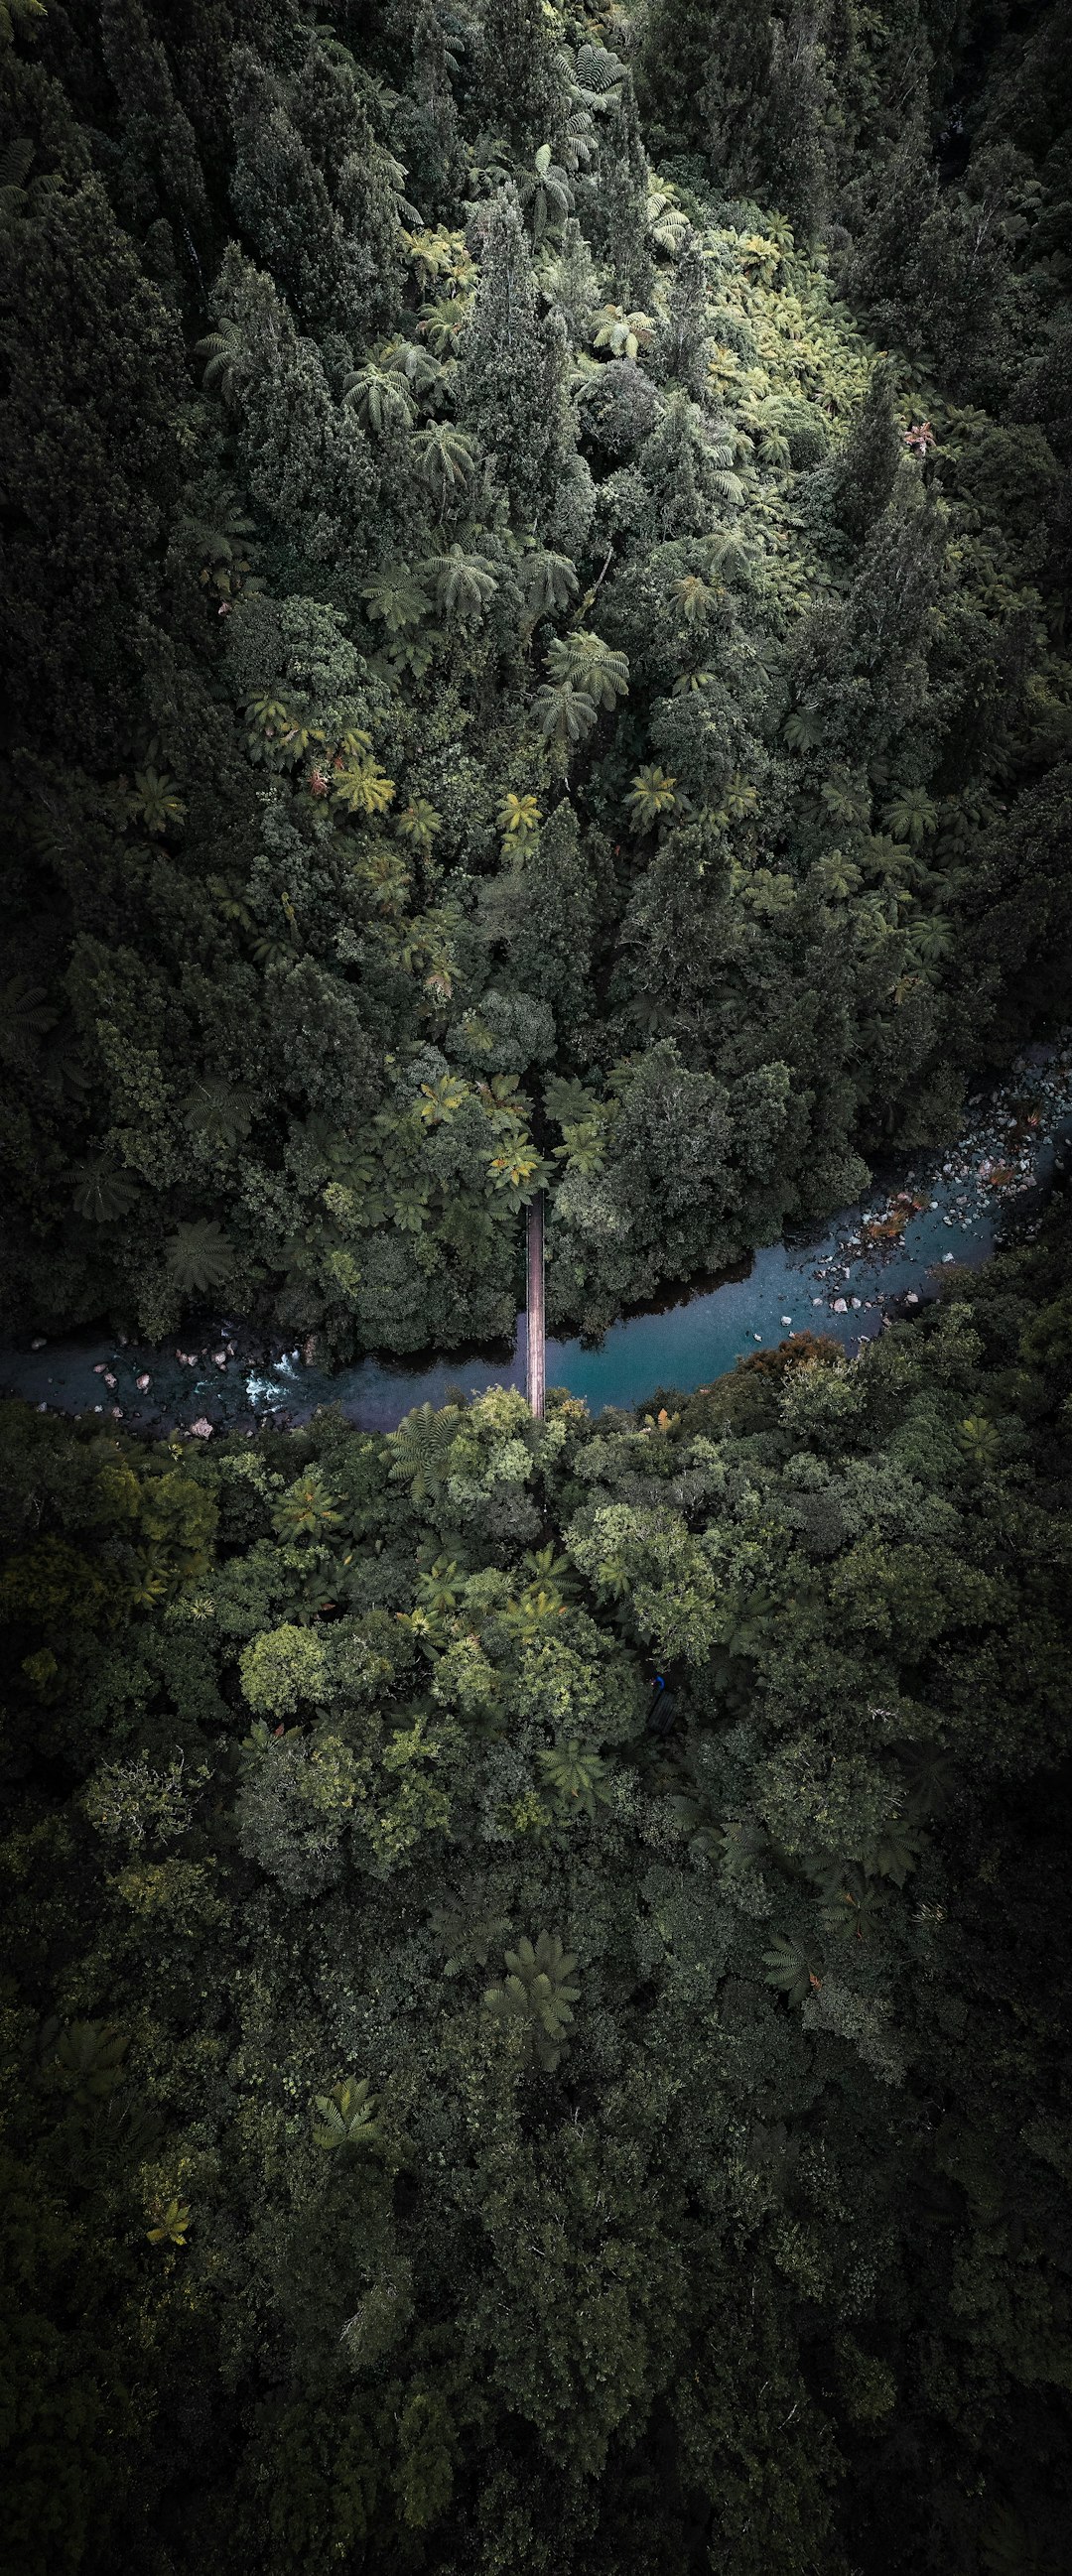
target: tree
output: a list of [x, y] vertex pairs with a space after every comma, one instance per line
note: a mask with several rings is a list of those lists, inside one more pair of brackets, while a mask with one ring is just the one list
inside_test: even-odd
[[212, 1294], [225, 1285], [233, 1267], [234, 1250], [216, 1220], [200, 1218], [181, 1225], [167, 1243], [167, 1262], [170, 1275], [176, 1286], [184, 1296]]
[[667, 338], [670, 371], [692, 394], [698, 396], [703, 390], [702, 362], [708, 330], [708, 294], [706, 265], [699, 239], [691, 231], [683, 244], [677, 261], [670, 299]]
[[[41, 742], [76, 764], [91, 745], [99, 759], [119, 765], [142, 687], [143, 658], [158, 603], [163, 533], [177, 488], [172, 419], [182, 380], [181, 342], [173, 314], [143, 270], [96, 177], [53, 188], [7, 238], [0, 332], [8, 376], [5, 400], [7, 473], [21, 500], [9, 533], [1, 632], [11, 691], [11, 715], [23, 742]], [[107, 596], [101, 596], [100, 567], [109, 564]]]
[[572, 2005], [579, 1999], [581, 1988], [570, 1981], [577, 1962], [574, 1955], [565, 1951], [560, 1937], [541, 1933], [534, 1945], [527, 1937], [505, 1952], [504, 1961], [508, 1974], [503, 1984], [489, 1989], [484, 1998], [486, 2011], [521, 2060], [546, 2072], [554, 2072], [566, 2047], [573, 2018]]
[[888, 363], [878, 362], [871, 371], [862, 408], [844, 444], [824, 475], [838, 521], [857, 542], [862, 539], [890, 502], [905, 452], [903, 432], [895, 407], [893, 377]]
[[598, 201], [599, 242], [610, 269], [616, 297], [623, 306], [646, 310], [653, 292], [654, 276], [648, 232], [649, 165], [641, 137], [639, 116], [632, 81], [626, 75], [611, 113], [602, 147]]
[[215, 291], [220, 327], [235, 326], [242, 355], [234, 361], [235, 390], [240, 409], [237, 446], [249, 489], [256, 505], [315, 561], [353, 561], [355, 533], [368, 545], [374, 536], [369, 519], [378, 484], [369, 446], [356, 415], [334, 402], [316, 342], [300, 337], [269, 276], [252, 268], [232, 246], [225, 256]]
[[465, 335], [460, 362], [459, 417], [482, 453], [490, 458], [509, 499], [512, 517], [521, 526], [535, 519], [558, 432], [557, 405], [549, 379], [548, 348], [541, 329], [529, 254], [515, 190], [507, 185], [496, 196], [488, 222], [475, 305]]
[[456, 37], [450, 42], [440, 14], [430, 0], [421, 0], [407, 13], [411, 22], [409, 45], [411, 66], [406, 93], [394, 111], [399, 148], [413, 173], [426, 221], [449, 221], [464, 187], [465, 168], [459, 116], [452, 85], [457, 72]]
[[[520, 989], [550, 1006], [555, 1016], [561, 1042], [570, 1043], [577, 1026], [592, 1006], [589, 979], [595, 912], [595, 882], [582, 846], [576, 815], [568, 797], [564, 797], [512, 863], [513, 894], [507, 937], [512, 970]], [[586, 720], [582, 713], [576, 719], [582, 727]]]
[[164, 43], [152, 36], [141, 0], [105, 0], [101, 13], [101, 50], [120, 104], [122, 139], [122, 190], [137, 228], [144, 233], [151, 225], [157, 238], [171, 230], [172, 252], [185, 264], [189, 283], [194, 283], [211, 241], [211, 216], [197, 141], [191, 121], [178, 95]]
[[492, 133], [504, 135], [521, 152], [530, 156], [545, 142], [553, 144], [558, 138], [564, 108], [563, 85], [556, 63], [552, 34], [540, 0], [483, 0], [479, 58], [479, 89], [481, 113]]
[[413, 445], [420, 475], [428, 485], [442, 518], [449, 500], [462, 493], [475, 472], [476, 457], [472, 440], [449, 422], [431, 423], [415, 435]]
[[429, 558], [423, 568], [435, 582], [437, 603], [441, 613], [458, 616], [467, 620], [484, 615], [499, 586], [485, 557], [466, 553], [460, 544], [455, 543], [443, 554]]
[[232, 59], [231, 92], [237, 155], [231, 185], [234, 208], [258, 258], [267, 265], [303, 328], [345, 332], [355, 355], [362, 342], [394, 319], [401, 298], [400, 225], [387, 159], [376, 143], [351, 73], [312, 40], [296, 80], [286, 82], [269, 69], [252, 46], [237, 46]]

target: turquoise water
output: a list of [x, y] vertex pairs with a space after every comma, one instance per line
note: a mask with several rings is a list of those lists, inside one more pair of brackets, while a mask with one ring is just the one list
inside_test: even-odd
[[[1006, 1084], [969, 1104], [970, 1125], [945, 1155], [917, 1156], [894, 1185], [872, 1189], [858, 1206], [843, 1211], [812, 1241], [757, 1250], [747, 1275], [689, 1295], [662, 1310], [625, 1316], [594, 1349], [575, 1341], [547, 1340], [547, 1382], [586, 1400], [591, 1411], [639, 1405], [661, 1386], [689, 1393], [747, 1356], [805, 1330], [836, 1335], [850, 1353], [879, 1331], [888, 1312], [909, 1312], [934, 1291], [944, 1266], [979, 1264], [994, 1247], [1004, 1209], [1018, 1204], [1028, 1221], [1040, 1185], [1072, 1161], [1072, 1056], [1066, 1048], [1031, 1049]], [[336, 1405], [358, 1428], [390, 1430], [415, 1403], [442, 1404], [452, 1390], [472, 1395], [491, 1384], [525, 1386], [525, 1317], [520, 1315], [513, 1353], [445, 1355], [424, 1365], [368, 1358], [331, 1374], [306, 1364], [298, 1350], [256, 1365], [240, 1355], [238, 1328], [223, 1322], [214, 1331], [156, 1351], [89, 1333], [0, 1354], [0, 1384], [45, 1409], [98, 1412], [139, 1429], [195, 1431], [271, 1418], [300, 1421], [323, 1405]], [[875, 1243], [864, 1228], [895, 1213], [908, 1218], [897, 1240]]]

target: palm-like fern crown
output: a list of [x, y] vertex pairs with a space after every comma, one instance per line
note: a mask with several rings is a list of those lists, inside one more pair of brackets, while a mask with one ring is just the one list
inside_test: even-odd
[[597, 709], [594, 699], [567, 678], [542, 684], [533, 703], [533, 712], [540, 730], [564, 750], [576, 746], [590, 733], [596, 721]]
[[566, 1952], [559, 1936], [542, 1932], [534, 1945], [527, 1937], [505, 1953], [506, 1980], [486, 1992], [484, 2000], [488, 2016], [503, 2030], [522, 2059], [551, 2072], [558, 2065], [574, 2018], [572, 2007], [579, 1999], [581, 1988], [571, 1981], [577, 1965], [576, 1955]]
[[419, 569], [434, 581], [438, 608], [442, 614], [458, 616], [467, 619], [482, 615], [497, 592], [499, 585], [487, 562], [480, 555], [467, 553], [461, 544], [454, 542], [446, 552], [430, 556]]
[[519, 576], [526, 603], [536, 618], [555, 612], [564, 613], [578, 596], [580, 584], [571, 559], [549, 549], [537, 548], [525, 556], [519, 568]]
[[548, 650], [546, 665], [551, 680], [557, 685], [566, 680], [581, 689], [598, 707], [613, 708], [619, 697], [628, 693], [629, 665], [626, 654], [612, 648], [599, 635], [575, 628], [563, 638], [554, 638]]
[[223, 1233], [217, 1221], [201, 1218], [180, 1225], [168, 1240], [166, 1254], [169, 1275], [176, 1287], [185, 1295], [209, 1294], [224, 1285], [231, 1274], [234, 1263], [233, 1247]]
[[409, 1483], [414, 1499], [421, 1500], [439, 1489], [446, 1477], [448, 1454], [461, 1418], [458, 1406], [448, 1404], [437, 1411], [429, 1401], [413, 1409], [388, 1439], [393, 1458], [389, 1472], [391, 1480]]

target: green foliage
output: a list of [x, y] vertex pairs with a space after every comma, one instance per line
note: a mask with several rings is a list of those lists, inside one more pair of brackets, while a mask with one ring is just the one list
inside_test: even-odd
[[[934, 1121], [942, 1086], [1005, 1056], [1037, 1010], [1067, 1010], [1068, 671], [1064, 651], [1063, 207], [1047, 103], [1060, 96], [1044, 8], [1018, 77], [987, 36], [966, 169], [938, 187], [928, 160], [968, 27], [905, 0], [890, 20], [788, 4], [648, 9], [636, 31], [505, 0], [449, 25], [419, 0], [355, 27], [282, 24], [277, 0], [233, 31], [201, 0], [190, 44], [113, 0], [75, 61], [43, 21], [7, 48], [5, 454], [36, 499], [19, 520], [5, 606], [12, 762], [5, 812], [11, 960], [3, 1018], [11, 1324], [108, 1311], [151, 1338], [223, 1291], [265, 1330], [398, 1352], [487, 1341], [512, 1329], [520, 1215], [538, 1160], [488, 1187], [475, 1109], [446, 1140], [394, 1122], [401, 1071], [426, 1047], [476, 1073], [584, 1073], [596, 1108], [545, 1168], [555, 1323], [596, 1332], [630, 1304], [852, 1196], [867, 1157]], [[724, 1161], [702, 1160], [688, 1229], [639, 1208], [609, 1068], [659, 1041], [729, 1095], [745, 1144], [728, 1207]], [[528, 807], [547, 825], [568, 777], [583, 895], [564, 958], [564, 870], [543, 905], [557, 951], [547, 970], [525, 915], [543, 893]], [[785, 1066], [792, 1112], [762, 1149], [735, 1090], [759, 1064]]]
[[259, 1715], [277, 1718], [293, 1713], [303, 1701], [317, 1702], [327, 1696], [327, 1667], [322, 1642], [314, 1632], [288, 1623], [257, 1636], [243, 1652], [241, 1667], [243, 1696]]
[[582, 1812], [594, 1821], [597, 1811], [597, 1800], [606, 1797], [606, 1764], [597, 1753], [573, 1739], [541, 1750], [539, 1758], [542, 1771], [553, 1794], [558, 1814], [566, 1818]]
[[[8, 1338], [109, 1316], [152, 1337], [223, 1294], [259, 1333], [326, 1354], [488, 1346], [514, 1331], [526, 1201], [545, 1189], [552, 1328], [584, 1332], [855, 1197], [877, 1153], [945, 1139], [948, 1100], [1069, 1011], [1068, 53], [1061, 13], [704, 0], [570, 17], [529, 0], [327, 9], [0, 4], [6, 956], [1, 1014]], [[10, 1406], [4, 1413], [3, 2268], [15, 2286], [0, 2368], [6, 2552], [21, 2576], [357, 2565], [373, 2576], [805, 2570], [1059, 2569], [1068, 2533], [1067, 1933], [1069, 1242], [1061, 1214], [854, 1363], [803, 1336], [706, 1391], [601, 1422], [498, 1389], [365, 1440], [324, 1414], [301, 1433], [168, 1446]], [[645, 1732], [654, 1658], [671, 1685], [669, 1732]]]
[[375, 2142], [379, 2134], [375, 2119], [375, 2097], [371, 2095], [368, 2080], [348, 2078], [332, 2087], [330, 2095], [317, 2095], [314, 2108], [319, 2115], [319, 2124], [313, 2127], [313, 2142], [323, 2150], [333, 2152], [340, 2149], [359, 2150]]
[[230, 1277], [234, 1261], [233, 1248], [216, 1220], [203, 1217], [183, 1223], [167, 1241], [166, 1255], [169, 1274], [176, 1288], [185, 1296], [204, 1296], [220, 1289]]
[[406, 1482], [415, 1501], [423, 1502], [438, 1491], [445, 1480], [448, 1457], [459, 1422], [458, 1408], [448, 1405], [437, 1410], [427, 1402], [407, 1415], [397, 1431], [389, 1436], [392, 1455], [389, 1472], [392, 1480]]
[[570, 1981], [577, 1963], [574, 1954], [565, 1952], [559, 1936], [540, 1933], [535, 1945], [526, 1937], [504, 1954], [507, 1976], [503, 1984], [486, 1990], [483, 2004], [490, 2019], [501, 2030], [509, 2048], [523, 2063], [553, 2073], [567, 2044], [573, 2019], [572, 2005], [580, 1998], [580, 1988]]
[[[554, 1400], [543, 1424], [505, 1387], [368, 1437], [326, 1412], [300, 1432], [221, 1436], [194, 1459], [10, 1406], [4, 1416], [7, 1828], [0, 1852], [5, 1968], [5, 2257], [20, 2282], [18, 2339], [5, 2390], [6, 2512], [27, 2566], [92, 2568], [99, 2530], [125, 2565], [149, 2544], [212, 2576], [243, 2551], [274, 2576], [334, 2542], [401, 2564], [417, 2545], [493, 2576], [551, 2532], [559, 2566], [679, 2567], [701, 2507], [727, 2549], [764, 2499], [763, 2552], [775, 2563], [863, 2562], [883, 2489], [881, 2447], [898, 2423], [918, 2465], [882, 2549], [909, 2576], [972, 2501], [975, 2555], [1058, 2567], [1067, 2510], [1067, 2127], [1061, 2112], [1067, 1993], [1068, 1213], [1059, 1203], [1040, 1230], [847, 1361], [821, 1338], [787, 1342], [687, 1400], [599, 1418]], [[614, 1095], [645, 1141], [682, 1071], [655, 1049]], [[422, 1133], [453, 1137], [469, 1086], [425, 1058], [414, 1091]], [[569, 1136], [592, 1121], [592, 1092], [577, 1076], [550, 1075], [545, 1115]], [[670, 2405], [686, 2503], [669, 2482], [658, 2395]], [[670, 1729], [647, 1731], [653, 1668], [670, 1681]], [[209, 2518], [186, 2532], [193, 2458]], [[510, 1126], [517, 1081], [504, 1076], [493, 1113]], [[94, 2460], [109, 2428], [107, 2496]]]

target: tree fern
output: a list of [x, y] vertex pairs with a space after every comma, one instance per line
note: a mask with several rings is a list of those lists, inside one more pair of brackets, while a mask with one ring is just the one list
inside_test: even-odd
[[663, 814], [672, 810], [677, 802], [675, 777], [656, 766], [644, 766], [634, 777], [625, 801], [629, 811], [631, 827], [638, 831], [649, 829]]
[[623, 59], [601, 43], [586, 41], [578, 48], [575, 59], [575, 76], [578, 92], [593, 109], [609, 110], [616, 104], [627, 75], [627, 66]]
[[28, 1064], [31, 1060], [37, 1040], [53, 1027], [58, 1014], [50, 1005], [44, 988], [34, 983], [25, 975], [17, 974], [7, 979], [0, 991], [0, 1053], [10, 1065]]
[[224, 1286], [231, 1275], [234, 1264], [233, 1247], [216, 1220], [201, 1218], [181, 1224], [167, 1240], [166, 1257], [168, 1275], [183, 1295], [207, 1295]]
[[189, 1132], [211, 1144], [232, 1148], [248, 1133], [253, 1105], [253, 1093], [221, 1076], [206, 1075], [195, 1084], [185, 1106], [184, 1122]]
[[570, 559], [547, 548], [536, 548], [524, 556], [518, 568], [518, 576], [527, 607], [534, 618], [565, 612], [579, 595], [579, 580]]
[[808, 705], [793, 708], [786, 718], [783, 727], [784, 738], [791, 748], [806, 751], [817, 748], [822, 742], [822, 725], [816, 710]]
[[451, 423], [441, 422], [428, 426], [414, 435], [413, 450], [421, 479], [428, 484], [442, 514], [449, 497], [468, 483], [476, 470], [477, 458], [472, 440]]
[[499, 584], [486, 561], [478, 555], [467, 554], [460, 544], [454, 542], [447, 552], [431, 556], [419, 569], [435, 583], [436, 601], [440, 613], [469, 619], [482, 615], [497, 592]]
[[130, 1174], [120, 1171], [103, 1159], [96, 1158], [83, 1165], [77, 1179], [73, 1195], [73, 1204], [77, 1213], [91, 1223], [115, 1222], [129, 1214], [139, 1197], [138, 1184]]
[[486, 1991], [484, 1999], [485, 2011], [504, 2033], [522, 2062], [551, 2073], [560, 2061], [573, 2020], [572, 2005], [579, 1999], [580, 1988], [570, 1980], [577, 1963], [575, 1955], [564, 1952], [560, 1937], [541, 1932], [535, 1945], [526, 1938], [503, 1955], [508, 1974], [502, 1984]]
[[597, 707], [614, 708], [619, 698], [628, 693], [629, 663], [625, 654], [612, 648], [599, 636], [588, 631], [573, 629], [565, 637], [554, 639], [548, 650], [545, 666], [553, 683], [569, 682], [582, 691]]
[[654, 335], [655, 325], [651, 316], [640, 310], [627, 312], [620, 306], [608, 304], [602, 308], [596, 319], [594, 347], [609, 349], [613, 356], [637, 360], [643, 348], [649, 346]]
[[541, 732], [563, 750], [575, 747], [585, 740], [596, 722], [597, 710], [592, 698], [567, 679], [542, 684], [533, 702], [533, 713]]
[[53, 2051], [54, 2062], [71, 2082], [76, 2100], [84, 2103], [101, 2101], [113, 2094], [124, 2078], [124, 2063], [130, 2039], [112, 2024], [91, 2021], [70, 2023], [59, 2035]]
[[319, 1468], [314, 1467], [305, 1471], [285, 1492], [273, 1510], [273, 1528], [280, 1537], [289, 1542], [301, 1536], [317, 1540], [328, 1536], [340, 1526], [339, 1496], [328, 1487]]
[[468, 1909], [460, 1903], [436, 1906], [429, 1918], [429, 1929], [445, 1953], [443, 1973], [451, 1979], [469, 1967], [485, 1968], [492, 1953], [499, 1948], [509, 1927], [507, 1918], [501, 1914]]
[[422, 796], [412, 798], [395, 819], [395, 830], [426, 854], [430, 851], [436, 837], [442, 826], [442, 817], [430, 800]]
[[896, 841], [907, 840], [916, 845], [938, 829], [939, 816], [937, 804], [925, 788], [917, 786], [898, 789], [883, 811], [883, 827]]
[[183, 2247], [187, 2240], [187, 2232], [192, 2222], [192, 2213], [189, 2205], [173, 2197], [167, 2205], [157, 2204], [159, 2215], [156, 2223], [146, 2231], [148, 2241], [154, 2245], [167, 2244]]
[[412, 1409], [394, 1433], [388, 1435], [387, 1444], [393, 1455], [389, 1473], [392, 1481], [408, 1483], [414, 1500], [423, 1501], [440, 1491], [446, 1478], [448, 1453], [459, 1426], [461, 1417], [458, 1406], [446, 1405], [437, 1411], [427, 1400], [421, 1407]]
[[432, 604], [428, 592], [405, 561], [365, 579], [359, 586], [371, 617], [382, 622], [390, 636], [417, 624], [430, 610]]
[[765, 1983], [785, 1993], [790, 2003], [802, 2002], [822, 1981], [822, 1960], [816, 1952], [796, 1939], [776, 1935], [763, 1957]]
[[225, 402], [232, 403], [236, 396], [238, 371], [246, 351], [240, 326], [233, 319], [223, 318], [216, 329], [196, 343], [194, 354], [205, 361], [203, 383], [205, 391], [219, 391]]
[[539, 1765], [554, 1796], [558, 1817], [567, 1818], [582, 1812], [594, 1821], [598, 1802], [605, 1801], [609, 1795], [607, 1784], [608, 1765], [598, 1753], [582, 1746], [576, 1738], [539, 1751]]
[[344, 405], [356, 411], [364, 427], [378, 437], [388, 428], [410, 428], [417, 414], [417, 399], [401, 370], [383, 367], [370, 360], [348, 378], [343, 393]]
[[376, 2097], [371, 2094], [368, 2080], [348, 2078], [331, 2088], [330, 2094], [314, 2098], [314, 2109], [319, 2118], [312, 2131], [314, 2143], [324, 2151], [359, 2150], [376, 2142], [380, 2133], [375, 2119]]
[[35, 146], [29, 138], [19, 138], [9, 143], [0, 155], [0, 220], [9, 220], [23, 211], [27, 203], [26, 181], [34, 158]]

